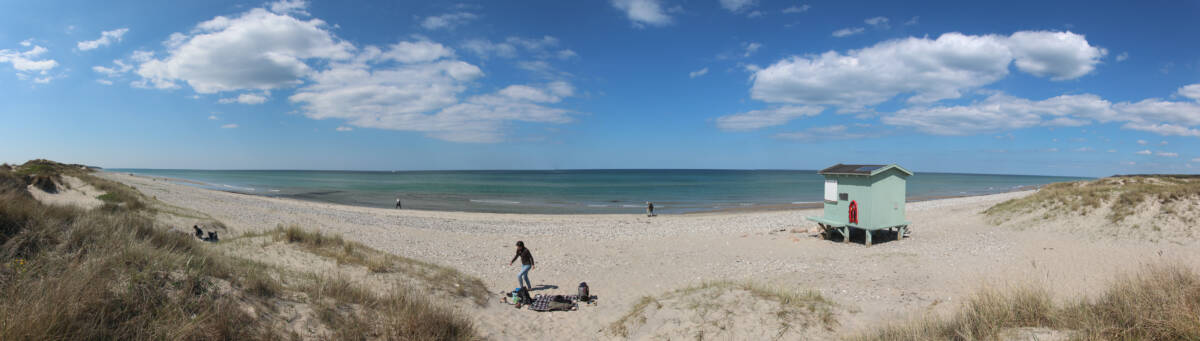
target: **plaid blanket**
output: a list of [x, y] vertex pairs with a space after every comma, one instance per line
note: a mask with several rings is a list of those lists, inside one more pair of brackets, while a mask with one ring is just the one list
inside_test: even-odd
[[[538, 295], [534, 298], [534, 302], [530, 305], [530, 309], [536, 311], [566, 311], [575, 310], [578, 308], [578, 304], [574, 303], [579, 299], [577, 295], [568, 296], [560, 295]], [[559, 297], [556, 301], [555, 297]]]

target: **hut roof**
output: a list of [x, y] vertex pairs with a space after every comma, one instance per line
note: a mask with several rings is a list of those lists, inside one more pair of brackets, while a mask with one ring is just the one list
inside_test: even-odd
[[893, 168], [894, 168], [910, 176], [914, 173], [894, 164], [883, 165], [863, 164], [840, 164], [829, 167], [818, 172], [818, 174], [826, 175], [831, 174], [863, 175], [872, 176]]

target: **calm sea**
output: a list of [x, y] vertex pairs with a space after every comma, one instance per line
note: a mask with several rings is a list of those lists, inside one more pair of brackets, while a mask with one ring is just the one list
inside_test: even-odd
[[[226, 191], [373, 207], [392, 207], [398, 196], [406, 209], [526, 213], [630, 213], [643, 211], [645, 201], [652, 201], [661, 213], [678, 213], [728, 209], [766, 207], [793, 204], [816, 203], [822, 199], [823, 177], [812, 170], [578, 170], [544, 171], [332, 171], [110, 169], [110, 171], [190, 180], [199, 183], [190, 185]], [[1068, 177], [935, 173], [920, 172], [909, 178], [907, 194], [910, 201], [939, 197], [977, 195], [1004, 192], [1028, 186], [1084, 179]]]

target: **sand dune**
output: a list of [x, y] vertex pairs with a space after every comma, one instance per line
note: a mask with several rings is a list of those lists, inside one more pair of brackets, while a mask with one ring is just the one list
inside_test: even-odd
[[[267, 230], [281, 224], [292, 224], [337, 234], [380, 250], [455, 268], [481, 279], [493, 293], [515, 288], [517, 266], [509, 266], [515, 240], [524, 240], [539, 263], [530, 276], [539, 293], [573, 293], [580, 282], [588, 282], [600, 302], [571, 312], [540, 313], [501, 304], [495, 295], [484, 308], [447, 299], [475, 320], [480, 333], [490, 339], [622, 339], [613, 326], [645, 297], [664, 297], [681, 289], [713, 281], [752, 283], [794, 293], [815, 292], [832, 302], [833, 318], [831, 325], [814, 324], [787, 332], [819, 339], [852, 335], [889, 321], [908, 319], [929, 312], [945, 312], [979, 287], [1026, 283], [1042, 284], [1061, 297], [1095, 294], [1117, 273], [1169, 258], [1194, 266], [1200, 263], [1194, 241], [1181, 239], [1165, 242], [1140, 239], [1098, 238], [1085, 231], [1045, 228], [1015, 229], [995, 226], [980, 212], [1000, 202], [1030, 195], [1031, 191], [910, 203], [908, 208], [913, 234], [900, 242], [879, 237], [873, 247], [820, 240], [806, 233], [792, 233], [812, 227], [802, 217], [820, 214], [818, 210], [798, 210], [668, 215], [650, 218], [640, 215], [525, 215], [394, 210], [356, 207], [210, 191], [174, 183], [105, 172], [103, 177], [127, 183], [167, 204], [194, 209], [228, 226], [228, 236]], [[690, 318], [678, 316], [685, 306], [671, 302], [663, 314], [635, 327], [632, 338], [692, 338], [695, 328], [676, 328], [665, 324]], [[770, 319], [771, 309], [733, 309], [737, 322]], [[761, 305], [756, 296], [733, 292], [718, 301], [735, 298], [727, 304]], [[734, 336], [769, 335], [768, 323]], [[329, 267], [327, 263], [295, 261], [286, 264], [296, 267]], [[363, 281], [386, 283], [386, 279], [362, 272]]]

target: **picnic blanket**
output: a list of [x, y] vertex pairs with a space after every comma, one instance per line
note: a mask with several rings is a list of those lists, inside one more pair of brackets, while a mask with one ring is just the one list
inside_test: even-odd
[[578, 295], [540, 295], [540, 294], [534, 297], [534, 302], [530, 305], [530, 309], [536, 311], [570, 311], [578, 309], [578, 304], [575, 302], [578, 301]]

